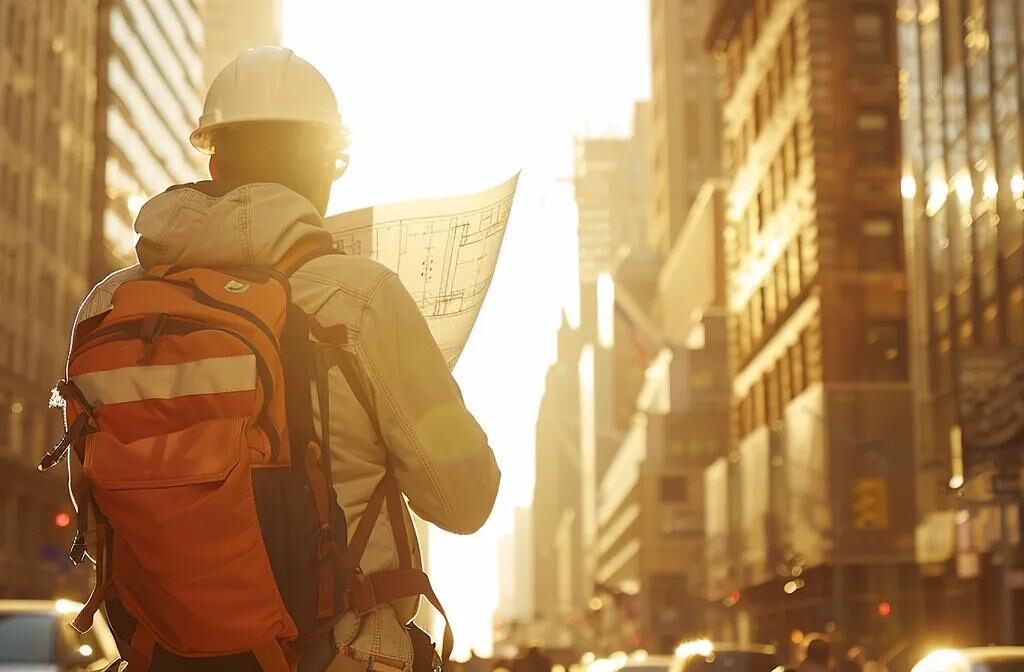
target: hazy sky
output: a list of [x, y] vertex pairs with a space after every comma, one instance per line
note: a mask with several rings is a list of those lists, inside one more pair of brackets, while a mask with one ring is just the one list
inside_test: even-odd
[[494, 282], [468, 346], [455, 372], [468, 404], [488, 434], [504, 475], [498, 505], [490, 522], [476, 536], [459, 538], [434, 532], [430, 540], [431, 576], [456, 630], [458, 656], [471, 646], [490, 651], [492, 613], [497, 601], [497, 537], [510, 529], [513, 508], [529, 504], [532, 495], [535, 420], [547, 366], [552, 361], [561, 307], [576, 313], [576, 218], [571, 185], [574, 135], [628, 133], [634, 100], [649, 97], [647, 0], [284, 0], [284, 44], [320, 68], [336, 90], [344, 122], [352, 132], [351, 167], [332, 195], [331, 212], [374, 203], [462, 193], [496, 185], [520, 169], [523, 173]]

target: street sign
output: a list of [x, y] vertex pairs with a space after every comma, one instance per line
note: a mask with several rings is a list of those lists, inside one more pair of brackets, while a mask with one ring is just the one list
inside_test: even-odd
[[960, 352], [957, 384], [958, 408], [963, 439], [965, 461], [972, 462], [986, 458], [994, 452], [1017, 448], [1024, 435], [1024, 350], [1017, 348], [969, 348]]
[[886, 478], [877, 477], [855, 479], [853, 486], [853, 529], [864, 531], [875, 530], [886, 530], [889, 526], [888, 493]]

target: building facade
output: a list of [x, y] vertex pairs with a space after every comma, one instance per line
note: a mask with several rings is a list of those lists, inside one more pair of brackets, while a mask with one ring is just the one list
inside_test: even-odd
[[[1020, 49], [1024, 36], [1024, 8], [1013, 0], [981, 2], [901, 0], [897, 7], [904, 167], [901, 180], [913, 319], [911, 363], [914, 376], [917, 441], [918, 504], [924, 517], [919, 534], [926, 553], [918, 553], [928, 588], [923, 616], [927, 629], [963, 645], [991, 641], [996, 631], [999, 563], [994, 548], [998, 532], [994, 510], [961, 511], [949, 488], [963, 483], [983, 498], [990, 496], [983, 466], [966, 454], [958, 457], [956, 393], [957, 361], [969, 348], [1021, 348], [1024, 344], [1024, 130], [1021, 113], [1024, 72]], [[1017, 613], [1024, 611], [1024, 601], [1017, 595]], [[1024, 623], [1017, 623], [1017, 638], [1024, 636]]]
[[[604, 473], [610, 464], [626, 430], [635, 400], [635, 389], [616, 380], [621, 352], [616, 351], [615, 335], [617, 307], [622, 303], [616, 279], [629, 277], [633, 282], [623, 282], [622, 290], [645, 285], [643, 267], [638, 275], [635, 261], [643, 257], [646, 238], [648, 179], [649, 167], [648, 106], [640, 102], [635, 107], [634, 134], [624, 138], [588, 138], [577, 141], [574, 183], [579, 222], [580, 301], [579, 400], [579, 456], [580, 490], [579, 520], [581, 555], [580, 585], [585, 601], [595, 594], [598, 489]], [[593, 623], [580, 624], [594, 635]], [[590, 615], [585, 613], [577, 616], [585, 622]]]
[[580, 638], [576, 620], [585, 608], [582, 568], [580, 517], [581, 495], [580, 447], [579, 332], [571, 327], [564, 314], [559, 330], [556, 361], [549, 367], [537, 418], [535, 467], [536, 473], [532, 507], [533, 563], [533, 618], [540, 641], [546, 648], [571, 646]]
[[95, 232], [92, 254], [93, 275], [100, 278], [114, 268], [134, 263], [134, 221], [144, 202], [175, 184], [194, 181], [207, 175], [203, 156], [190, 147], [189, 138], [201, 115], [204, 77], [201, 57], [204, 33], [198, 0], [100, 0], [96, 49], [97, 74], [95, 128], [96, 145], [92, 200], [92, 215]]
[[[723, 232], [724, 222], [724, 189], [721, 183], [709, 181], [697, 190], [689, 211], [665, 256], [633, 253], [622, 258], [612, 275], [613, 327], [609, 348], [614, 386], [608, 465], [597, 471], [593, 586], [588, 617], [597, 651], [642, 649], [669, 654], [681, 639], [702, 635], [705, 609], [703, 471], [713, 459], [728, 452], [730, 407]], [[605, 312], [598, 292], [598, 321]]]
[[723, 115], [723, 160], [728, 182], [726, 244], [731, 344], [734, 452], [729, 456], [730, 500], [738, 505], [734, 521], [732, 553], [708, 561], [727, 570], [729, 593], [716, 596], [734, 636], [787, 642], [791, 630], [818, 631], [832, 627], [843, 638], [867, 640], [883, 648], [903, 636], [912, 619], [879, 620], [874, 605], [886, 601], [893, 613], [909, 613], [917, 600], [913, 558], [915, 511], [906, 288], [900, 193], [900, 134], [894, 0], [718, 0], [705, 44], [726, 63], [726, 94]]
[[217, 74], [242, 51], [260, 46], [279, 45], [281, 40], [281, 0], [205, 0], [203, 10], [203, 20], [205, 35], [202, 57], [206, 86], [210, 84]]
[[611, 274], [626, 255], [646, 247], [648, 190], [650, 127], [650, 106], [645, 103], [637, 103], [634, 115], [634, 133], [629, 137], [601, 138], [584, 138], [577, 140], [574, 173], [574, 189], [578, 212], [580, 295], [581, 327], [586, 338], [597, 338], [597, 311], [598, 279], [603, 274]]
[[[608, 469], [603, 474], [598, 493], [597, 574], [605, 648], [613, 650], [640, 646], [652, 652], [669, 653], [680, 640], [702, 635], [705, 617], [704, 560], [705, 536], [703, 474], [710, 461], [728, 452], [730, 407], [722, 235], [724, 216], [722, 185], [711, 181], [700, 190], [664, 264], [657, 268], [653, 302], [661, 319], [652, 321], [635, 303], [619, 297], [615, 352], [622, 356], [616, 372], [619, 388], [634, 380], [631, 419]], [[624, 370], [628, 355], [633, 361], [632, 375]]]
[[65, 556], [70, 539], [70, 509], [66, 493], [66, 474], [59, 469], [40, 475], [35, 468], [44, 452], [60, 438], [59, 412], [48, 408], [49, 390], [63, 374], [69, 331], [78, 303], [88, 288], [89, 213], [92, 179], [96, 17], [93, 1], [44, 2], [33, 0], [9, 0], [0, 4], [0, 232], [0, 308], [4, 317], [0, 326], [0, 598], [76, 596], [85, 585], [71, 574]]
[[534, 621], [534, 557], [533, 511], [529, 508], [517, 507], [513, 513], [512, 529], [498, 540], [498, 600], [493, 616], [493, 639], [495, 650], [499, 655], [513, 656], [530, 646], [538, 634]]
[[652, 97], [651, 104], [651, 193], [648, 238], [651, 249], [664, 257], [668, 253], [704, 180], [720, 175], [721, 80], [719, 63], [703, 47], [703, 36], [714, 4], [713, 0], [650, 0]]

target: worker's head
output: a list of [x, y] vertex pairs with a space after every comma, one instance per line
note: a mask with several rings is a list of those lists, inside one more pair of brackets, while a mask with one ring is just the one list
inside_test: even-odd
[[829, 663], [831, 655], [831, 649], [829, 644], [825, 639], [819, 638], [815, 638], [808, 641], [806, 652], [806, 660], [824, 665]]
[[347, 166], [347, 141], [333, 92], [323, 76], [310, 64], [294, 55], [290, 50], [276, 47], [264, 47], [244, 52], [215, 78], [210, 88], [198, 129], [191, 136], [192, 145], [211, 156], [210, 169], [213, 179], [240, 182], [273, 182], [280, 183], [307, 198], [323, 213], [326, 209], [332, 182], [340, 177]]

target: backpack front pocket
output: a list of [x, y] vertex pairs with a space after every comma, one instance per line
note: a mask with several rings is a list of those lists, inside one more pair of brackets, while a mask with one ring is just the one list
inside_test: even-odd
[[180, 656], [198, 652], [208, 655], [221, 655], [250, 650], [262, 642], [293, 636], [295, 628], [278, 593], [262, 538], [252, 487], [247, 418], [208, 420], [177, 432], [123, 443], [107, 432], [98, 432], [86, 438], [84, 472], [93, 484], [95, 500], [114, 532], [112, 571], [117, 594], [127, 610], [151, 630], [161, 645]]

